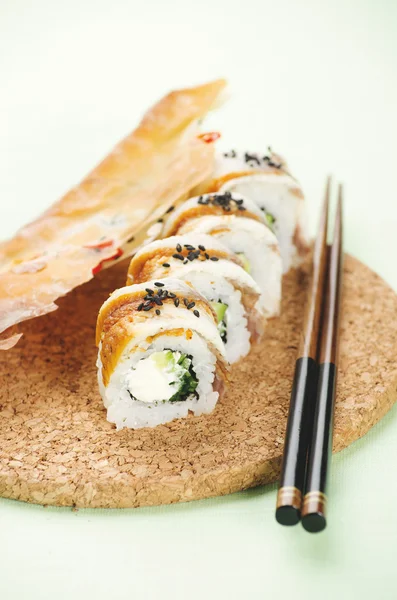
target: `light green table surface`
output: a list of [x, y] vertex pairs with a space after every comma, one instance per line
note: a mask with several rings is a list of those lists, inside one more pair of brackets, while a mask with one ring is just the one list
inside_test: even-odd
[[[232, 98], [222, 112], [209, 120], [208, 128], [221, 127], [225, 144], [262, 148], [269, 144], [286, 155], [306, 190], [313, 227], [326, 173], [333, 171], [346, 183], [346, 248], [377, 271], [397, 290], [397, 195], [396, 191], [397, 87], [397, 5], [395, 1], [337, 0], [330, 2], [312, 0], [202, 1], [198, 3], [172, 0], [158, 2], [5, 0], [0, 3], [0, 237], [6, 237], [68, 189], [134, 125], [140, 113], [170, 87], [192, 84], [225, 74], [231, 81]], [[223, 498], [175, 506], [135, 510], [79, 510], [44, 508], [0, 499], [0, 596], [2, 600], [125, 599], [257, 599], [269, 597], [303, 599], [397, 599], [397, 408], [364, 438], [336, 457], [332, 465], [328, 530], [312, 537], [299, 528], [283, 529], [274, 522], [275, 486], [269, 486]]]

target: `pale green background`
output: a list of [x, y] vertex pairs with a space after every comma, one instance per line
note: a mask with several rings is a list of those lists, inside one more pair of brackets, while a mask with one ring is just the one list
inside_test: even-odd
[[[67, 190], [134, 125], [140, 113], [169, 88], [203, 81], [224, 74], [231, 80], [232, 100], [209, 124], [223, 128], [227, 143], [262, 148], [269, 143], [286, 155], [307, 192], [313, 226], [326, 172], [333, 171], [346, 183], [346, 248], [374, 268], [397, 289], [396, 107], [397, 9], [396, 1], [243, 0], [187, 2], [182, 0], [126, 2], [0, 0], [0, 237], [5, 237]], [[275, 486], [270, 486], [224, 498], [162, 508], [120, 511], [51, 509], [0, 500], [0, 592], [2, 600], [39, 599], [185, 599], [286, 598], [289, 592], [294, 599], [397, 599], [397, 485], [396, 481], [397, 413], [394, 409], [371, 433], [335, 458], [332, 469], [328, 531], [312, 537], [299, 528], [283, 529], [274, 522]]]

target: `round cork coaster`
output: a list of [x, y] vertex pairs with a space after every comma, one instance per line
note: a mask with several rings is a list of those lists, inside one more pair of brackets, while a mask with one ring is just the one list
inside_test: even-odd
[[[180, 420], [152, 429], [116, 431], [106, 420], [106, 414], [97, 390], [94, 333], [97, 311], [110, 292], [124, 283], [126, 265], [122, 263], [59, 300], [59, 310], [24, 325], [25, 336], [17, 346], [1, 355], [0, 374], [0, 495], [33, 503], [87, 507], [132, 507], [170, 503], [220, 495], [276, 480], [279, 474], [291, 385], [305, 299], [306, 275], [303, 270], [290, 272], [284, 281], [282, 316], [270, 323], [264, 341], [240, 364], [234, 368], [230, 388], [211, 415]], [[341, 349], [333, 450], [340, 450], [367, 432], [391, 407], [397, 396], [397, 296], [378, 276], [354, 258], [346, 256], [341, 337]]]

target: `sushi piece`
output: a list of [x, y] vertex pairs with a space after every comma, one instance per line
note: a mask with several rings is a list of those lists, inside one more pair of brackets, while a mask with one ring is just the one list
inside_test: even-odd
[[[239, 259], [222, 244], [211, 236], [196, 234], [176, 236], [153, 242], [139, 251], [131, 261], [128, 273], [127, 283], [137, 283], [156, 278], [175, 277], [184, 281], [195, 288], [211, 305], [216, 315], [218, 330], [226, 349], [226, 357], [230, 363], [234, 363], [248, 354], [252, 341], [258, 340], [264, 330], [265, 316], [259, 301], [260, 289], [253, 279], [244, 269]], [[195, 303], [191, 302], [186, 304], [188, 309], [194, 309]]]
[[304, 196], [301, 188], [297, 181], [289, 174], [287, 166], [283, 159], [270, 151], [267, 155], [263, 155], [247, 152], [232, 151], [217, 155], [213, 177], [203, 185], [199, 187], [199, 191], [214, 192], [226, 192], [239, 193], [253, 200], [262, 211], [266, 214], [266, 218], [271, 225], [279, 241], [284, 273], [292, 267], [296, 267], [304, 260], [309, 250], [309, 240], [306, 221]]
[[188, 200], [180, 205], [170, 216], [164, 225], [163, 235], [176, 232], [180, 234], [203, 233], [214, 236], [232, 251], [238, 255], [243, 262], [244, 267], [260, 287], [261, 293], [261, 303], [267, 317], [279, 315], [281, 296], [282, 272], [282, 262], [277, 238], [266, 221], [264, 214], [253, 201], [238, 194], [232, 194], [228, 191], [210, 194], [202, 195]]
[[101, 307], [97, 322], [97, 344], [99, 348], [97, 364], [99, 388], [107, 413], [108, 421], [116, 424], [117, 429], [149, 427], [187, 416], [190, 411], [197, 415], [211, 412], [223, 391], [228, 369], [224, 348], [213, 312], [206, 300], [195, 290], [182, 281], [170, 278], [165, 280], [150, 281], [116, 290]]

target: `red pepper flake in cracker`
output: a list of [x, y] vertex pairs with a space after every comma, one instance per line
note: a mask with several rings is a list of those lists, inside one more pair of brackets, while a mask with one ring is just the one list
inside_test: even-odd
[[199, 135], [197, 137], [206, 143], [212, 143], [218, 140], [221, 136], [222, 135], [218, 132], [206, 132], [208, 133], [203, 133]]
[[110, 247], [114, 244], [114, 240], [106, 240], [102, 241], [91, 243], [86, 244], [82, 247], [90, 249], [99, 250], [104, 249]]
[[115, 260], [123, 255], [123, 250], [120, 248], [118, 248], [115, 254], [101, 261], [92, 270], [92, 274], [95, 275], [100, 272], [103, 268], [104, 263], [108, 262], [109, 261]]

